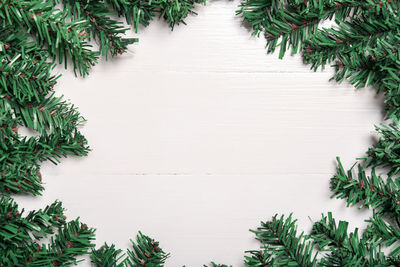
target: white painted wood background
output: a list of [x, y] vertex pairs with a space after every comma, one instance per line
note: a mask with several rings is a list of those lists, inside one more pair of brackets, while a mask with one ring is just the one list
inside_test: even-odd
[[[249, 31], [241, 25], [241, 18], [235, 17], [238, 1], [210, 1], [206, 7], [198, 7], [199, 16], [187, 18], [187, 26], [179, 26], [171, 33], [165, 24], [157, 21], [139, 33], [140, 42], [130, 48], [130, 52], [119, 58], [96, 66], [89, 77], [80, 79], [65, 71], [57, 87], [58, 92], [75, 104], [88, 121], [82, 129], [93, 150], [87, 158], [68, 158], [59, 165], [45, 164], [42, 171], [46, 188], [42, 197], [16, 197], [22, 206], [28, 209], [37, 209], [58, 199], [64, 202], [70, 220], [81, 215], [81, 220], [97, 229], [97, 244], [114, 243], [121, 248], [129, 247], [129, 240], [140, 230], [160, 241], [163, 248], [172, 254], [165, 266], [201, 266], [211, 261], [242, 266], [244, 251], [259, 246], [248, 229], [257, 227], [260, 220], [268, 220], [276, 213], [293, 213], [299, 220], [300, 229], [308, 231], [312, 220], [318, 220], [322, 212], [333, 211], [337, 218], [352, 221], [351, 226], [361, 226], [368, 213], [345, 207], [344, 202], [330, 199], [329, 179], [335, 171], [335, 156], [341, 156], [346, 167], [350, 167], [356, 157], [362, 156], [373, 140], [374, 126], [382, 121], [382, 99], [371, 89], [356, 90], [348, 84], [338, 85], [329, 81], [332, 70], [314, 73], [301, 60], [299, 56], [289, 56], [279, 61], [277, 54], [266, 55], [264, 40], [251, 37]], [[90, 266], [88, 261], [80, 266]]]

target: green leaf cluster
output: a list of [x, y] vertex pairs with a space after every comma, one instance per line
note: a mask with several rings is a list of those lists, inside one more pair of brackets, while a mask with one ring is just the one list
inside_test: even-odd
[[107, 3], [111, 4], [120, 16], [124, 16], [127, 23], [133, 26], [136, 32], [138, 31], [140, 25], [145, 27], [149, 25], [150, 21], [157, 17], [161, 18], [167, 22], [171, 29], [173, 29], [175, 25], [186, 24], [184, 21], [188, 15], [194, 15], [198, 14], [194, 10], [196, 4], [205, 4], [207, 0], [106, 0]]
[[61, 203], [57, 201], [43, 209], [29, 212], [25, 217], [24, 210], [19, 211], [18, 206], [11, 197], [4, 196], [0, 198], [0, 265], [3, 266], [67, 266], [78, 263], [77, 256], [88, 254], [93, 246], [92, 242], [94, 238], [94, 229], [89, 228], [77, 219], [71, 221], [67, 221]]
[[[0, 70], [0, 154], [0, 193], [6, 194], [19, 193], [29, 193], [35, 195], [40, 194], [43, 189], [41, 184], [40, 163], [48, 159], [57, 164], [60, 158], [70, 155], [85, 156], [88, 151], [87, 141], [77, 128], [85, 121], [75, 107], [67, 102], [61, 97], [55, 97], [53, 89], [59, 77], [51, 74], [54, 64], [48, 60], [49, 56], [48, 52], [38, 45], [36, 41], [30, 40], [29, 34], [9, 25], [0, 29]], [[19, 133], [19, 128], [25, 128], [32, 132], [32, 136], [28, 137]]]
[[114, 245], [109, 246], [105, 243], [101, 248], [93, 250], [91, 257], [91, 261], [97, 266], [102, 267], [110, 266], [123, 267], [142, 267], [140, 266], [152, 267], [163, 266], [166, 260], [169, 256], [169, 254], [164, 252], [159, 246], [159, 243], [153, 239], [139, 232], [136, 238], [136, 242], [131, 240], [132, 250], [127, 249], [127, 254], [122, 254], [122, 250], [116, 249]]

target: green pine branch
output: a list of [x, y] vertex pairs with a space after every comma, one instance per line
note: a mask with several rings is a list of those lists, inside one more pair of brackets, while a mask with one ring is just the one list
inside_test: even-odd
[[385, 222], [381, 215], [374, 214], [373, 217], [368, 220], [369, 224], [366, 230], [365, 235], [369, 243], [376, 247], [382, 246], [383, 247], [390, 247], [390, 251], [389, 256], [393, 258], [400, 256], [400, 243], [398, 242], [400, 239], [400, 232], [398, 227], [393, 226], [396, 224], [392, 224]]
[[139, 26], [143, 26], [145, 27], [149, 25], [150, 21], [157, 17], [162, 18], [166, 21], [172, 30], [177, 25], [181, 24], [186, 24], [185, 21], [188, 15], [196, 15], [195, 8], [195, 4], [205, 4], [206, 0], [156, 0], [152, 1], [140, 0], [106, 0], [105, 2], [110, 3], [120, 16], [124, 16], [128, 24], [132, 25], [137, 33]]
[[[291, 215], [285, 219], [283, 215], [278, 218], [276, 214], [271, 221], [266, 222], [262, 222], [260, 227], [255, 230], [250, 230], [256, 235], [256, 239], [262, 243], [262, 252], [257, 255], [261, 257], [264, 262], [264, 256], [260, 255], [272, 255], [271, 263], [277, 266], [316, 266], [316, 254], [313, 253], [313, 244], [305, 240], [303, 232], [298, 237], [297, 232], [296, 220], [293, 220]], [[254, 256], [254, 251], [249, 252]], [[247, 263], [251, 262], [248, 258]]]
[[164, 252], [159, 246], [159, 243], [153, 239], [139, 232], [136, 238], [136, 242], [131, 240], [132, 250], [128, 249], [126, 254], [123, 254], [121, 249], [116, 249], [114, 245], [109, 246], [105, 244], [98, 249], [93, 249], [91, 256], [91, 260], [96, 266], [101, 267], [140, 267], [144, 266], [149, 267], [160, 267], [164, 265], [165, 261], [169, 256], [169, 254]]
[[376, 127], [376, 131], [381, 135], [377, 143], [366, 152], [366, 157], [360, 159], [364, 161], [364, 165], [367, 169], [367, 167], [377, 168], [377, 167], [389, 169], [388, 176], [397, 175], [400, 170], [400, 131], [396, 123], [393, 123], [389, 125], [381, 125], [381, 127]]
[[388, 266], [386, 257], [380, 249], [380, 246], [371, 246], [367, 239], [359, 236], [357, 227], [353, 233], [348, 233], [348, 222], [341, 221], [337, 224], [331, 213], [328, 213], [328, 217], [323, 215], [321, 220], [313, 225], [313, 228], [310, 237], [319, 250], [328, 253], [320, 260], [320, 266]]
[[27, 32], [34, 35], [38, 44], [48, 51], [50, 56], [57, 59], [60, 64], [63, 63], [67, 64], [68, 58], [70, 59], [76, 72], [83, 76], [88, 74], [89, 68], [97, 62], [98, 52], [91, 50], [91, 46], [86, 41], [87, 37], [86, 30], [88, 24], [85, 20], [77, 21], [68, 21], [67, 13], [55, 8], [52, 3], [44, 0], [25, 1], [17, 0], [9, 0], [11, 1], [1, 2], [0, 7], [0, 16], [3, 25], [7, 25], [22, 28]]
[[272, 266], [274, 265], [274, 260], [272, 256], [274, 256], [272, 254], [264, 253], [264, 251], [260, 250], [249, 250], [251, 251], [246, 251], [247, 254], [245, 256], [245, 265], [248, 266], [255, 266], [259, 267]]
[[143, 266], [154, 267], [163, 266], [165, 260], [169, 257], [169, 253], [165, 253], [159, 246], [159, 243], [153, 239], [139, 232], [136, 238], [136, 242], [131, 240], [131, 242], [133, 249], [127, 251], [128, 258], [127, 259], [128, 266], [135, 267]]
[[[93, 245], [91, 242], [94, 238], [94, 230], [89, 228], [84, 224], [80, 223], [78, 219], [67, 222], [60, 202], [55, 202], [49, 206], [42, 210], [32, 211], [27, 215], [23, 217], [23, 210], [19, 213], [17, 204], [9, 197], [4, 196], [0, 198], [0, 264], [3, 266], [67, 266], [78, 263], [77, 256], [85, 255]], [[40, 239], [51, 237], [48, 244], [42, 243]]]
[[58, 77], [51, 75], [51, 71], [55, 65], [47, 61], [48, 57], [48, 53], [39, 47], [36, 42], [29, 40], [30, 36], [20, 29], [10, 26], [0, 27], [0, 68], [1, 72], [0, 79], [0, 95], [3, 97], [23, 105], [30, 102], [40, 101], [41, 96], [46, 95], [52, 91]]
[[387, 177], [386, 181], [380, 176], [376, 174], [375, 170], [371, 170], [371, 175], [367, 176], [363, 167], [359, 163], [357, 175], [354, 175], [352, 169], [345, 171], [341, 163], [339, 158], [337, 158], [338, 164], [338, 171], [336, 175], [331, 178], [331, 190], [333, 193], [332, 197], [346, 200], [347, 206], [358, 205], [362, 208], [363, 207], [374, 209], [377, 214], [382, 215], [386, 215], [395, 218], [400, 218], [400, 187], [399, 180], [393, 180], [391, 177]]
[[106, 242], [103, 246], [98, 249], [93, 249], [91, 255], [91, 262], [95, 264], [98, 267], [120, 267], [124, 266], [124, 261], [125, 263], [126, 259], [122, 260], [125, 254], [122, 254], [122, 250], [120, 249], [116, 249], [115, 245], [113, 244], [109, 247]]
[[99, 50], [102, 56], [103, 56], [107, 59], [109, 54], [112, 56], [116, 56], [123, 53], [127, 50], [128, 45], [133, 44], [139, 40], [136, 38], [123, 38], [129, 28], [124, 27], [122, 23], [111, 18], [112, 13], [108, 5], [104, 1], [94, 0], [89, 1], [85, 0], [76, 1], [74, 0], [54, 0], [55, 5], [61, 2], [64, 4], [64, 8], [74, 19], [87, 21], [91, 27], [87, 27], [86, 32], [89, 38], [92, 37], [99, 43]]

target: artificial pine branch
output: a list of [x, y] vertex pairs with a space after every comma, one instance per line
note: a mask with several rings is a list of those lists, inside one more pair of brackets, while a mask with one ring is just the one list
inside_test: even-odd
[[264, 251], [260, 250], [252, 250], [250, 251], [246, 251], [247, 254], [245, 256], [245, 265], [248, 266], [256, 266], [258, 267], [273, 266], [274, 261], [272, 255], [273, 254], [264, 253]]
[[127, 260], [128, 266], [134, 267], [145, 266], [154, 267], [163, 266], [165, 260], [169, 257], [169, 253], [165, 253], [159, 246], [159, 242], [158, 242], [151, 238], [139, 232], [136, 238], [136, 243], [131, 240], [131, 245], [132, 243], [133, 250], [128, 249], [127, 253], [128, 257]]
[[[0, 192], [7, 193], [27, 192], [39, 195], [43, 188], [40, 184], [40, 162], [49, 160], [57, 164], [60, 158], [69, 155], [85, 156], [89, 150], [86, 140], [76, 128], [82, 123], [82, 119], [75, 109], [59, 99], [52, 96], [43, 100], [40, 107], [22, 107], [16, 103], [6, 99], [0, 100], [0, 112], [5, 115], [8, 114], [21, 119], [15, 122], [6, 115], [4, 119], [4, 126], [0, 131], [0, 139], [2, 142], [0, 149], [1, 156], [0, 161], [3, 171], [0, 181]], [[18, 123], [33, 130], [40, 131], [41, 135], [37, 137], [23, 137], [18, 134]], [[9, 177], [13, 180], [10, 184]]]
[[[400, 253], [400, 243], [398, 242], [400, 239], [400, 232], [398, 227], [394, 227], [394, 225], [389, 223], [385, 222], [381, 216], [374, 214], [373, 217], [366, 221], [370, 223], [368, 226], [365, 233], [365, 236], [369, 243], [375, 246], [379, 246], [390, 247], [390, 257], [398, 257]], [[395, 245], [391, 247], [394, 243]]]
[[334, 18], [339, 21], [349, 17], [355, 18], [367, 13], [371, 12], [369, 4], [365, 1], [341, 0], [337, 1], [327, 0], [319, 0], [315, 1], [301, 0], [248, 0], [241, 3], [237, 14], [242, 16], [244, 21], [250, 24], [254, 30], [253, 34], [258, 35], [263, 32], [267, 40], [267, 44], [268, 52], [272, 53], [280, 45], [280, 52], [279, 57], [282, 58], [288, 49], [293, 49], [293, 54], [301, 51], [304, 46], [304, 42], [314, 35], [317, 30], [319, 25], [325, 20]]
[[365, 237], [359, 237], [358, 229], [351, 233], [348, 233], [348, 223], [344, 221], [340, 221], [338, 225], [330, 212], [327, 217], [323, 215], [321, 220], [314, 224], [311, 234], [309, 238], [313, 239], [315, 244], [319, 250], [328, 253], [321, 260], [319, 264], [321, 266], [388, 266], [388, 265], [385, 255], [381, 252], [380, 247], [381, 246], [371, 245]]
[[93, 250], [91, 256], [91, 260], [96, 266], [101, 267], [143, 267], [141, 266], [150, 267], [160, 267], [164, 265], [165, 261], [169, 256], [169, 253], [165, 253], [159, 246], [159, 243], [153, 239], [139, 232], [136, 238], [136, 242], [131, 240], [133, 250], [127, 250], [127, 255], [122, 254], [122, 250], [115, 248], [115, 245], [108, 246], [106, 243], [101, 248]]
[[[352, 63], [356, 63], [366, 55], [373, 61], [379, 61], [383, 59], [390, 60], [390, 54], [383, 56], [383, 51], [387, 48], [381, 44], [386, 43], [389, 45], [389, 40], [396, 40], [396, 31], [400, 26], [400, 20], [396, 18], [389, 20], [379, 19], [368, 17], [350, 20], [352, 21], [342, 21], [335, 27], [314, 31], [310, 39], [306, 41], [304, 57], [306, 62], [312, 64], [312, 68], [316, 69], [321, 66], [324, 67], [327, 63], [332, 62], [338, 57], [346, 56], [354, 58]], [[363, 87], [370, 84], [366, 81], [362, 86]], [[378, 55], [378, 50], [381, 55]]]
[[35, 195], [39, 195], [44, 189], [42, 185], [40, 171], [39, 167], [35, 166], [25, 166], [21, 168], [17, 163], [13, 164], [6, 164], [2, 163], [1, 167], [3, 171], [0, 175], [0, 192], [4, 194], [17, 193], [29, 193]]
[[359, 163], [357, 176], [353, 174], [352, 169], [346, 172], [341, 163], [339, 158], [337, 158], [338, 164], [338, 171], [336, 175], [331, 178], [331, 190], [333, 193], [333, 197], [347, 200], [346, 201], [348, 206], [353, 205], [360, 205], [360, 207], [365, 207], [374, 209], [377, 214], [382, 215], [386, 215], [395, 218], [400, 218], [400, 180], [396, 179], [394, 181], [391, 177], [387, 177], [386, 181], [380, 176], [376, 174], [375, 170], [371, 170], [371, 175], [367, 176], [363, 167]]
[[[339, 221], [338, 225], [330, 212], [327, 216], [323, 215], [320, 221], [314, 223], [311, 233], [307, 235], [301, 234], [299, 238], [303, 240], [303, 245], [306, 244], [309, 250], [297, 247], [289, 247], [298, 242], [292, 242], [296, 235], [296, 230], [287, 230], [296, 228], [295, 221], [290, 216], [285, 219], [282, 215], [279, 220], [275, 215], [270, 222], [260, 224], [264, 238], [260, 238], [259, 233], [260, 228], [251, 232], [256, 232], [256, 237], [261, 243], [259, 250], [246, 251], [249, 255], [245, 255], [245, 262], [246, 266], [325, 266], [329, 267], [336, 266], [398, 266], [400, 261], [398, 256], [400, 246], [397, 242], [398, 231], [391, 226], [381, 220], [381, 216], [375, 217], [367, 221], [371, 223], [365, 232], [360, 235], [357, 228], [352, 232], [348, 232], [348, 222]], [[397, 243], [391, 250], [390, 256], [387, 256], [382, 252], [381, 247], [387, 247]], [[271, 222], [277, 222], [276, 227], [268, 227], [266, 232], [264, 227]], [[277, 250], [268, 248], [270, 245], [281, 247]], [[314, 253], [319, 253], [320, 257], [312, 256]], [[281, 255], [285, 255], [283, 263], [281, 260]], [[301, 261], [291, 260], [294, 258], [302, 259]]]
[[[23, 216], [23, 210], [19, 213], [17, 204], [9, 197], [4, 196], [0, 198], [0, 264], [4, 266], [67, 266], [77, 263], [77, 256], [84, 255], [89, 252], [89, 248], [93, 247], [92, 241], [94, 238], [94, 230], [89, 228], [84, 224], [80, 223], [78, 219], [67, 222], [60, 202], [55, 202], [43, 210], [31, 211], [27, 216]], [[40, 242], [42, 238], [50, 237], [50, 241], [47, 245]]]
[[[22, 32], [22, 28], [12, 25], [0, 27], [0, 59], [0, 81], [1, 85], [0, 92], [0, 164], [1, 168], [0, 187], [0, 193], [30, 193], [36, 195], [42, 191], [40, 171], [40, 162], [48, 160], [58, 163], [60, 158], [69, 155], [86, 155], [88, 151], [86, 139], [76, 129], [85, 121], [79, 114], [74, 106], [67, 103], [60, 97], [54, 97], [53, 88], [58, 77], [51, 75], [54, 64], [48, 61], [49, 55], [37, 42], [30, 40], [28, 35]], [[19, 127], [26, 127], [37, 132], [40, 136], [24, 137], [18, 134]]]
[[67, 21], [67, 14], [61, 10], [55, 9], [51, 2], [43, 0], [24, 1], [18, 0], [12, 0], [0, 3], [0, 16], [2, 19], [2, 24], [22, 28], [26, 31], [35, 36], [37, 43], [47, 50], [50, 56], [58, 59], [58, 62], [67, 64], [68, 57], [70, 58], [74, 67], [74, 71], [76, 71], [83, 76], [87, 74], [90, 67], [97, 62], [98, 52], [90, 50], [91, 46], [85, 40], [87, 35], [85, 31], [88, 26], [87, 21]]
[[383, 125], [380, 127], [376, 127], [376, 131], [380, 133], [380, 138], [378, 142], [373, 147], [369, 148], [366, 154], [366, 157], [360, 159], [364, 160], [364, 166], [369, 167], [378, 168], [376, 167], [385, 168], [390, 168], [388, 175], [392, 176], [397, 174], [400, 170], [400, 131], [396, 123], [393, 123], [389, 125]]
[[105, 0], [105, 2], [111, 4], [120, 16], [124, 16], [127, 23], [133, 26], [136, 32], [137, 32], [140, 25], [145, 27], [149, 25], [150, 21], [157, 17], [163, 18], [169, 25], [172, 31], [175, 25], [186, 24], [184, 21], [188, 15], [194, 15], [198, 14], [194, 10], [196, 4], [205, 4], [206, 0], [157, 0], [153, 1], [141, 0]]
[[104, 56], [107, 60], [109, 53], [112, 57], [123, 53], [127, 50], [127, 46], [138, 41], [138, 38], [123, 38], [129, 28], [124, 27], [121, 22], [119, 22], [111, 18], [112, 12], [110, 12], [110, 8], [103, 1], [95, 0], [82, 0], [78, 1], [68, 0], [53, 0], [55, 4], [62, 2], [66, 11], [72, 15], [76, 19], [82, 19], [89, 22], [90, 26], [86, 29], [86, 33], [92, 36], [99, 44], [99, 50], [102, 56]]
[[95, 264], [98, 267], [120, 267], [124, 266], [124, 262], [127, 260], [122, 260], [125, 254], [122, 254], [122, 250], [120, 249], [116, 249], [114, 243], [110, 246], [108, 246], [106, 242], [103, 246], [98, 249], [93, 249], [91, 255], [91, 262]]
[[40, 97], [48, 94], [52, 89], [55, 84], [58, 77], [51, 75], [51, 71], [55, 65], [48, 62], [48, 54], [35, 42], [29, 40], [30, 36], [19, 28], [11, 26], [0, 27], [0, 66], [1, 74], [0, 85], [1, 83], [0, 91], [1, 95], [8, 100], [12, 100], [22, 105], [26, 105], [28, 103], [40, 101]]
[[[272, 255], [271, 263], [272, 265], [295, 266], [316, 266], [316, 254], [313, 253], [313, 244], [305, 240], [303, 232], [297, 237], [297, 231], [296, 220], [293, 220], [291, 215], [285, 219], [284, 216], [278, 218], [276, 214], [271, 221], [266, 222], [262, 222], [260, 227], [255, 230], [250, 230], [256, 235], [256, 239], [260, 241], [262, 245], [262, 253], [256, 256], [260, 256], [265, 254]], [[263, 261], [265, 256], [261, 256]]]

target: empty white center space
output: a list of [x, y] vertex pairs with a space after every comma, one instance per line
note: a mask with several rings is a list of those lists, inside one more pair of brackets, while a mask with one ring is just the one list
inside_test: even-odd
[[248, 229], [257, 227], [260, 220], [268, 220], [275, 214], [294, 212], [302, 230], [308, 230], [311, 225], [308, 215], [315, 222], [322, 212], [331, 211], [340, 219], [351, 220], [355, 227], [365, 219], [357, 210], [344, 208], [344, 202], [330, 199], [329, 180], [336, 170], [335, 157], [340, 155], [345, 167], [351, 167], [356, 157], [360, 157], [372, 143], [374, 125], [382, 121], [382, 100], [370, 89], [355, 90], [352, 86], [329, 82], [333, 70], [313, 72], [302, 62], [301, 57], [288, 55], [280, 61], [277, 54], [266, 55], [264, 38], [253, 38], [235, 14], [238, 2], [214, 1], [197, 9], [199, 14], [186, 20], [187, 25], [179, 25], [171, 33], [165, 23], [155, 21], [139, 33], [140, 42], [130, 47], [130, 52], [108, 62], [100, 62], [86, 79], [74, 78], [72, 73], [64, 71], [56, 89], [74, 104], [88, 121], [82, 129], [92, 150], [87, 158], [65, 158], [60, 165], [44, 164], [42, 170], [45, 189], [42, 197], [30, 198], [17, 198], [26, 209], [37, 209], [57, 199], [63, 201], [70, 219], [80, 216], [82, 221], [97, 228], [97, 244], [114, 243], [124, 250], [139, 230], [160, 241], [160, 246], [172, 255], [165, 266], [201, 266], [211, 261], [242, 266], [244, 250], [254, 249], [258, 246]]

